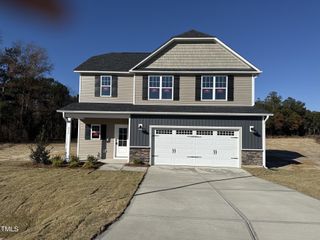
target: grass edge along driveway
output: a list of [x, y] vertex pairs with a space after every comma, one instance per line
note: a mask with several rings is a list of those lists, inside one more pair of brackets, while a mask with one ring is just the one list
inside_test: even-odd
[[292, 169], [266, 169], [259, 167], [242, 167], [254, 176], [285, 186], [298, 191], [315, 198], [320, 200], [320, 169], [304, 169], [299, 167]]
[[80, 169], [56, 168], [42, 168], [29, 166], [15, 162], [0, 162], [0, 199], [1, 203], [0, 214], [0, 226], [17, 226], [20, 230], [15, 233], [0, 231], [0, 238], [19, 239], [89, 239], [102, 230], [107, 225], [113, 222], [124, 210], [128, 204], [141, 181], [145, 173], [138, 172], [118, 171], [96, 171]]

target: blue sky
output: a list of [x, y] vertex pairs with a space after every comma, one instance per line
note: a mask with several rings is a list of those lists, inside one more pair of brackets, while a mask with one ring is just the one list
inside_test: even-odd
[[66, 0], [69, 8], [67, 20], [62, 23], [53, 23], [37, 17], [32, 17], [30, 13], [14, 11], [1, 5], [0, 10], [0, 34], [2, 38], [2, 46], [8, 46], [14, 41], [33, 42], [47, 49], [50, 58], [54, 66], [51, 76], [68, 86], [75, 95], [78, 90], [78, 76], [72, 69], [90, 56], [111, 51], [153, 51], [172, 36], [191, 29], [195, 29], [218, 37], [245, 58], [261, 69], [263, 73], [256, 81], [256, 97], [263, 98], [271, 91], [276, 91], [285, 98], [290, 96], [305, 102], [308, 109], [320, 111], [320, 30], [320, 1], [306, 0], [302, 1], [296, 0], [271, 0], [265, 1], [249, 0], [173, 1], [164, 0], [158, 1], [130, 1]]

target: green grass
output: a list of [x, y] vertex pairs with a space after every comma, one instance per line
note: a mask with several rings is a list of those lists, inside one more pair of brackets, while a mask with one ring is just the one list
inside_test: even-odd
[[0, 214], [0, 226], [18, 226], [20, 232], [14, 233], [0, 232], [0, 238], [19, 239], [89, 239], [97, 233], [105, 226], [115, 220], [123, 212], [143, 177], [143, 173], [137, 172], [113, 171], [96, 171], [81, 169], [57, 168], [41, 168], [31, 166], [25, 163], [9, 162], [0, 162], [0, 199], [1, 203]]

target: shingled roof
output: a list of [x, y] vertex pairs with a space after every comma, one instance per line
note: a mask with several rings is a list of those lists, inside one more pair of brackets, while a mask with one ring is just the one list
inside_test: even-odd
[[[144, 59], [152, 53], [146, 52], [111, 52], [113, 53], [108, 53], [91, 57], [74, 69], [76, 71], [118, 71], [123, 72], [121, 71], [127, 72], [133, 67], [139, 63]], [[172, 38], [211, 38], [214, 36], [191, 29], [191, 30], [175, 36]]]
[[217, 114], [226, 114], [226, 113], [259, 115], [269, 114], [268, 112], [262, 109], [252, 106], [188, 106], [156, 105], [136, 105], [130, 104], [108, 103], [88, 103], [82, 102], [80, 103], [72, 103], [58, 110], [58, 112], [114, 112], [139, 113], [161, 113], [165, 112], [169, 114], [170, 113], [179, 113], [190, 114], [194, 113]]
[[115, 53], [110, 53], [94, 56], [90, 58], [84, 62], [74, 69], [76, 71], [122, 71], [126, 72], [128, 71], [137, 64], [151, 54], [150, 53], [144, 52], [113, 52]]
[[197, 31], [193, 29], [191, 30], [175, 36], [172, 38], [213, 38], [214, 36], [204, 33]]

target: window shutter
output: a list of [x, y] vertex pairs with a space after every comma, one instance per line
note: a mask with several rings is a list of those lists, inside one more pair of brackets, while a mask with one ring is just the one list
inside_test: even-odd
[[196, 76], [195, 89], [195, 100], [197, 101], [201, 101], [201, 76], [199, 75]]
[[85, 140], [89, 140], [92, 138], [90, 137], [91, 131], [91, 124], [86, 124], [85, 127]]
[[107, 138], [107, 125], [103, 124], [101, 126], [101, 141], [102, 139], [101, 144], [101, 159], [106, 159], [107, 142], [106, 140]]
[[179, 101], [180, 97], [180, 76], [174, 76], [174, 98], [173, 96], [174, 101]]
[[107, 135], [107, 131], [106, 126], [108, 125], [102, 124], [101, 127], [101, 140], [106, 140]]
[[148, 100], [148, 76], [146, 75], [143, 76], [142, 92], [142, 99], [144, 100]]
[[234, 101], [234, 76], [230, 75], [228, 77], [228, 96], [227, 100], [230, 101]]
[[110, 96], [114, 97], [117, 97], [118, 95], [118, 76], [112, 76], [112, 95]]
[[95, 76], [95, 97], [100, 97], [100, 76]]

